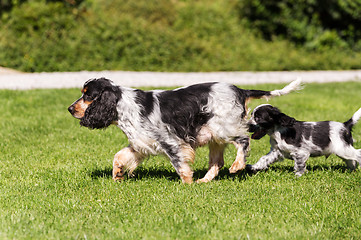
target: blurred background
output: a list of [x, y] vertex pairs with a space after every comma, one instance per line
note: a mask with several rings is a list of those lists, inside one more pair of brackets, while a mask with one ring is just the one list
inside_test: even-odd
[[351, 69], [361, 69], [361, 0], [199, 0], [47, 0], [0, 0], [0, 66], [27, 72], [79, 71], [84, 70], [98, 71], [107, 70], [189, 72], [230, 71], [328, 70]]

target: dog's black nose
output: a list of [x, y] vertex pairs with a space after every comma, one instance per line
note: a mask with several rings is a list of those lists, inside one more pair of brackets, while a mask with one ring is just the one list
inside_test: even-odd
[[68, 109], [68, 111], [72, 114], [73, 114], [75, 109], [73, 105], [71, 105]]
[[253, 124], [248, 124], [248, 131], [250, 132], [254, 132], [258, 130], [258, 126]]

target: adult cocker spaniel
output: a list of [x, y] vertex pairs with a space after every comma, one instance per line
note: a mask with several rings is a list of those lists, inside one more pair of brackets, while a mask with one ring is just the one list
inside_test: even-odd
[[160, 90], [146, 91], [118, 86], [108, 79], [100, 78], [90, 80], [85, 83], [82, 90], [83, 95], [68, 108], [69, 112], [76, 118], [80, 119], [80, 125], [93, 129], [107, 128], [111, 123], [116, 125], [127, 135], [129, 142], [129, 146], [124, 148], [115, 155], [113, 163], [113, 180], [121, 180], [125, 171], [131, 174], [147, 155], [164, 154], [170, 158], [171, 163], [184, 183], [191, 183], [193, 174], [188, 162], [193, 162], [195, 155], [195, 148], [209, 144], [209, 170], [203, 178], [197, 182], [207, 182], [213, 179], [224, 165], [223, 152], [228, 143], [234, 144], [238, 150], [236, 158], [229, 171], [234, 173], [245, 168], [245, 158], [249, 145], [249, 138], [247, 134], [247, 122], [245, 118], [247, 114], [247, 102], [253, 98], [267, 98], [287, 94], [299, 88], [301, 81], [300, 79], [294, 81], [281, 90], [268, 91], [256, 90], [245, 90], [226, 83], [206, 83], [198, 84], [173, 90]]

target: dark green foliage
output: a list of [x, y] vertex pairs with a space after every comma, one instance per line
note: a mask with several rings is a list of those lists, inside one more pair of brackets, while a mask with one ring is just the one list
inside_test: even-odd
[[[16, 8], [20, 6], [24, 3], [29, 2], [33, 2], [35, 1], [23, 0], [0, 0], [0, 16], [10, 11], [14, 8]], [[83, 1], [84, 0], [34, 0], [39, 2], [41, 1], [45, 3], [60, 2], [64, 3], [64, 6], [67, 7], [75, 7], [80, 5]]]
[[0, 3], [0, 16], [4, 13], [10, 11], [13, 7], [17, 6], [26, 1], [27, 0], [18, 0], [20, 1], [14, 0], [1, 0]]
[[0, 37], [0, 56], [1, 62], [6, 62], [6, 58], [11, 61], [10, 66], [19, 66], [19, 68], [28, 71], [46, 70], [49, 71], [57, 70], [62, 67], [63, 62], [67, 62], [69, 59], [66, 51], [68, 47], [62, 39], [69, 39], [69, 31], [76, 26], [76, 21], [77, 15], [71, 13], [69, 9], [64, 7], [64, 4], [60, 2], [46, 4], [42, 2], [35, 1], [26, 3], [12, 9], [11, 14], [3, 20], [4, 26], [2, 33], [3, 38]]
[[[354, 40], [353, 51], [346, 40], [338, 35], [337, 31], [332, 29], [319, 33], [322, 34], [313, 40], [312, 33], [319, 32], [317, 27], [306, 29], [306, 24], [298, 24], [297, 19], [305, 19], [302, 14], [289, 24], [295, 24], [291, 40], [298, 42], [305, 38], [307, 48], [296, 46], [290, 40], [278, 38], [272, 39], [272, 31], [287, 31], [280, 24], [266, 25], [266, 21], [274, 16], [266, 9], [257, 8], [262, 16], [261, 22], [252, 21], [255, 26], [261, 26], [269, 32], [269, 41], [257, 36], [256, 31], [248, 29], [248, 21], [240, 18], [240, 8], [252, 10], [251, 1], [246, 1], [244, 5], [237, 1], [208, 0], [191, 1], [151, 0], [116, 0], [110, 1], [106, 0], [60, 1], [28, 0], [30, 1], [10, 1], [14, 4], [3, 13], [0, 20], [0, 65], [30, 72], [51, 71], [107, 70], [164, 71], [239, 71], [341, 69], [357, 69], [361, 67], [361, 51]], [[353, 39], [358, 39], [358, 32], [349, 30], [345, 35], [355, 32]], [[357, 18], [356, 12], [352, 12], [350, 6], [349, 15]], [[267, 0], [262, 6], [273, 6]], [[284, 18], [292, 14], [288, 13]]]
[[269, 40], [274, 36], [282, 36], [290, 40], [299, 44], [304, 44], [311, 49], [323, 50], [325, 48], [339, 47], [344, 48], [348, 47], [359, 50], [361, 46], [361, 30], [359, 26], [361, 26], [361, 0], [321, 0], [317, 1], [313, 0], [285, 0], [277, 1], [267, 0], [263, 1], [257, 0], [241, 0], [238, 5], [241, 16], [249, 20], [249, 24], [260, 31], [265, 38]]

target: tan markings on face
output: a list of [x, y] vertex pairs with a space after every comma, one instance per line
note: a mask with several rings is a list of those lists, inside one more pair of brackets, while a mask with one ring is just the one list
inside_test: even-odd
[[73, 115], [74, 117], [79, 119], [83, 118], [86, 110], [92, 102], [93, 101], [84, 101], [84, 99], [81, 99], [77, 101], [74, 105], [74, 107], [75, 111]]
[[86, 93], [88, 89], [88, 87], [86, 87], [81, 90], [82, 93]]

